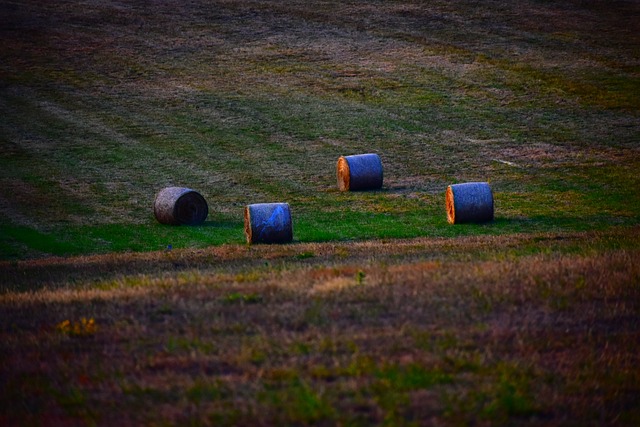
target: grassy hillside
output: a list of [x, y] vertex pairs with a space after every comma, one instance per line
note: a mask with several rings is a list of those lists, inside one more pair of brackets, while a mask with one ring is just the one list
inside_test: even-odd
[[[68, 1], [0, 1], [0, 425], [247, 425], [390, 425], [640, 425], [640, 355], [640, 3], [633, 1], [324, 1], [246, 0]], [[244, 245], [242, 211], [247, 203], [288, 201], [293, 214], [293, 245]], [[494, 190], [496, 220], [491, 224], [450, 226], [446, 221], [444, 193], [449, 183], [488, 181]], [[210, 214], [203, 227], [160, 226], [152, 215], [155, 193], [169, 185], [192, 187], [208, 199]], [[377, 152], [383, 160], [385, 181], [382, 191], [338, 193], [334, 166], [340, 155]]]
[[[287, 1], [155, 2], [153, 8], [142, 2], [1, 2], [0, 95], [0, 257], [17, 258], [119, 251], [141, 251], [242, 242], [242, 206], [251, 203], [288, 200], [294, 212], [295, 239], [302, 242], [389, 237], [445, 236], [601, 228], [638, 224], [639, 111], [640, 107], [638, 4], [631, 2], [404, 2], [293, 2]], [[495, 191], [497, 223], [489, 227], [447, 227], [444, 212], [444, 190], [448, 184], [476, 180], [489, 181]], [[211, 214], [205, 228], [175, 228], [158, 226], [151, 211], [155, 194], [168, 185], [188, 186], [202, 193], [209, 201]], [[335, 164], [339, 155], [378, 152], [385, 166], [384, 191], [368, 194], [338, 194], [335, 183]]]

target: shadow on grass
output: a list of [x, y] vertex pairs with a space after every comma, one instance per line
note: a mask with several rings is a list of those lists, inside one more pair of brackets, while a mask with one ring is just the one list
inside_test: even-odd
[[242, 229], [244, 227], [244, 223], [240, 221], [205, 221], [202, 225], [192, 226], [190, 227], [196, 228], [200, 227], [211, 228], [238, 229]]

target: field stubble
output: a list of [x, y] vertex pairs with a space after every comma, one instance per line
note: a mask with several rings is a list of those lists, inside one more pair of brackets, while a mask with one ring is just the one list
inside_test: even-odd
[[1, 419], [6, 423], [46, 424], [51, 420], [100, 424], [175, 423], [252, 425], [295, 424], [469, 424], [596, 424], [631, 425], [638, 420], [638, 321], [640, 277], [637, 228], [619, 232], [520, 235], [241, 247], [234, 245], [206, 249], [8, 262], [0, 266], [4, 287], [0, 296], [3, 390]]
[[[637, 225], [638, 196], [624, 188], [637, 188], [638, 146], [638, 35], [635, 3], [563, 5], [494, 1], [481, 4], [430, 2], [428, 7], [412, 2], [321, 2], [313, 6], [298, 2], [221, 1], [212, 3], [160, 1], [150, 10], [138, 3], [47, 4], [3, 2], [0, 100], [3, 167], [0, 173], [1, 257], [17, 258], [116, 251], [242, 242], [242, 205], [286, 199], [299, 219], [300, 241], [457, 235], [442, 219], [444, 188], [454, 182], [490, 181], [499, 199], [507, 201], [504, 219], [517, 221], [519, 231], [603, 228], [612, 214], [615, 223]], [[335, 162], [339, 156], [367, 152], [380, 153], [385, 167], [385, 191], [377, 195], [380, 204], [417, 214], [394, 216], [384, 227], [364, 226], [361, 218], [336, 223], [332, 218], [358, 199], [335, 196]], [[166, 230], [154, 226], [151, 208], [157, 190], [171, 185], [193, 187], [209, 200], [212, 224], [227, 223], [234, 230], [185, 232], [169, 243]], [[554, 197], [544, 197], [558, 176], [586, 197], [558, 212], [558, 198], [572, 197], [564, 187]], [[584, 166], [602, 168], [603, 174], [582, 174]], [[532, 215], [523, 200], [529, 200], [543, 215]], [[592, 214], [604, 205], [614, 205], [606, 215]], [[358, 214], [376, 214], [367, 207], [354, 206]], [[512, 231], [498, 225], [493, 229], [496, 234]]]
[[[499, 425], [638, 425], [638, 312], [638, 235], [640, 34], [638, 2], [438, 1], [156, 1], [152, 9], [145, 2], [26, 2], [0, 1], [0, 259], [0, 425], [22, 424], [367, 425]], [[295, 244], [282, 246], [242, 246], [242, 208], [248, 203], [287, 201], [292, 207]], [[447, 226], [443, 192], [450, 183], [488, 180], [495, 194], [496, 220], [490, 225]], [[171, 185], [191, 187], [206, 196], [211, 214], [203, 227], [168, 227], [157, 225], [151, 212], [156, 191]], [[335, 163], [340, 155], [377, 152], [383, 160], [385, 185], [380, 192], [339, 194], [335, 186]]]

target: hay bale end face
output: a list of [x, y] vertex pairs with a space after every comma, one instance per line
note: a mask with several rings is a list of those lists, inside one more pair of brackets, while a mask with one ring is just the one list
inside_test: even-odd
[[206, 201], [202, 195], [192, 189], [180, 187], [168, 187], [161, 190], [156, 196], [154, 206], [154, 213], [157, 220], [162, 224], [177, 225], [198, 225], [203, 223], [208, 215], [208, 206]]
[[339, 191], [357, 191], [381, 189], [383, 182], [383, 170], [382, 163], [379, 156], [373, 153], [358, 155], [342, 156], [338, 159], [337, 166], [337, 180]]
[[448, 186], [445, 197], [446, 201], [447, 220], [450, 224], [491, 222], [494, 218], [494, 205], [492, 192], [490, 186], [485, 182], [473, 182], [471, 183], [455, 184]]
[[254, 243], [290, 243], [293, 239], [293, 232], [290, 208], [287, 203], [263, 203], [247, 205], [244, 210], [245, 230], [246, 239], [249, 244]]

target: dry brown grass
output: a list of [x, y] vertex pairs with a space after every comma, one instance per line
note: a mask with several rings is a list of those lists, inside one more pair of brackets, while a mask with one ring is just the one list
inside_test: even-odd
[[[74, 257], [56, 257], [19, 261], [0, 261], [0, 281], [3, 293], [15, 291], [33, 291], [43, 287], [67, 286], [76, 282], [86, 282], [114, 277], [153, 273], [160, 271], [216, 270], [230, 268], [248, 269], [268, 263], [277, 263], [285, 259], [288, 263], [309, 265], [339, 262], [348, 257], [353, 263], [365, 263], [386, 262], [400, 255], [406, 260], [429, 254], [435, 259], [442, 257], [463, 257], [467, 254], [475, 253], [484, 255], [530, 245], [554, 248], [584, 242], [586, 250], [591, 245], [598, 245], [624, 238], [628, 235], [627, 229], [603, 232], [579, 233], [514, 234], [499, 236], [471, 236], [452, 240], [448, 238], [423, 238], [324, 243], [299, 243], [287, 245], [260, 245], [256, 246], [224, 245], [200, 249], [184, 249], [139, 253], [115, 253]], [[630, 235], [635, 238], [635, 231]]]
[[[350, 244], [295, 244], [283, 246], [225, 246], [202, 250], [25, 261], [0, 265], [5, 292], [0, 296], [1, 378], [5, 386], [0, 394], [3, 424], [89, 423], [130, 425], [167, 422], [212, 425], [334, 424], [435, 423], [447, 425], [511, 423], [533, 425], [604, 422], [613, 425], [632, 425], [640, 416], [634, 403], [640, 394], [637, 369], [639, 349], [640, 270], [637, 228], [618, 232], [528, 235], [362, 242]], [[61, 323], [68, 320], [78, 331]]]

